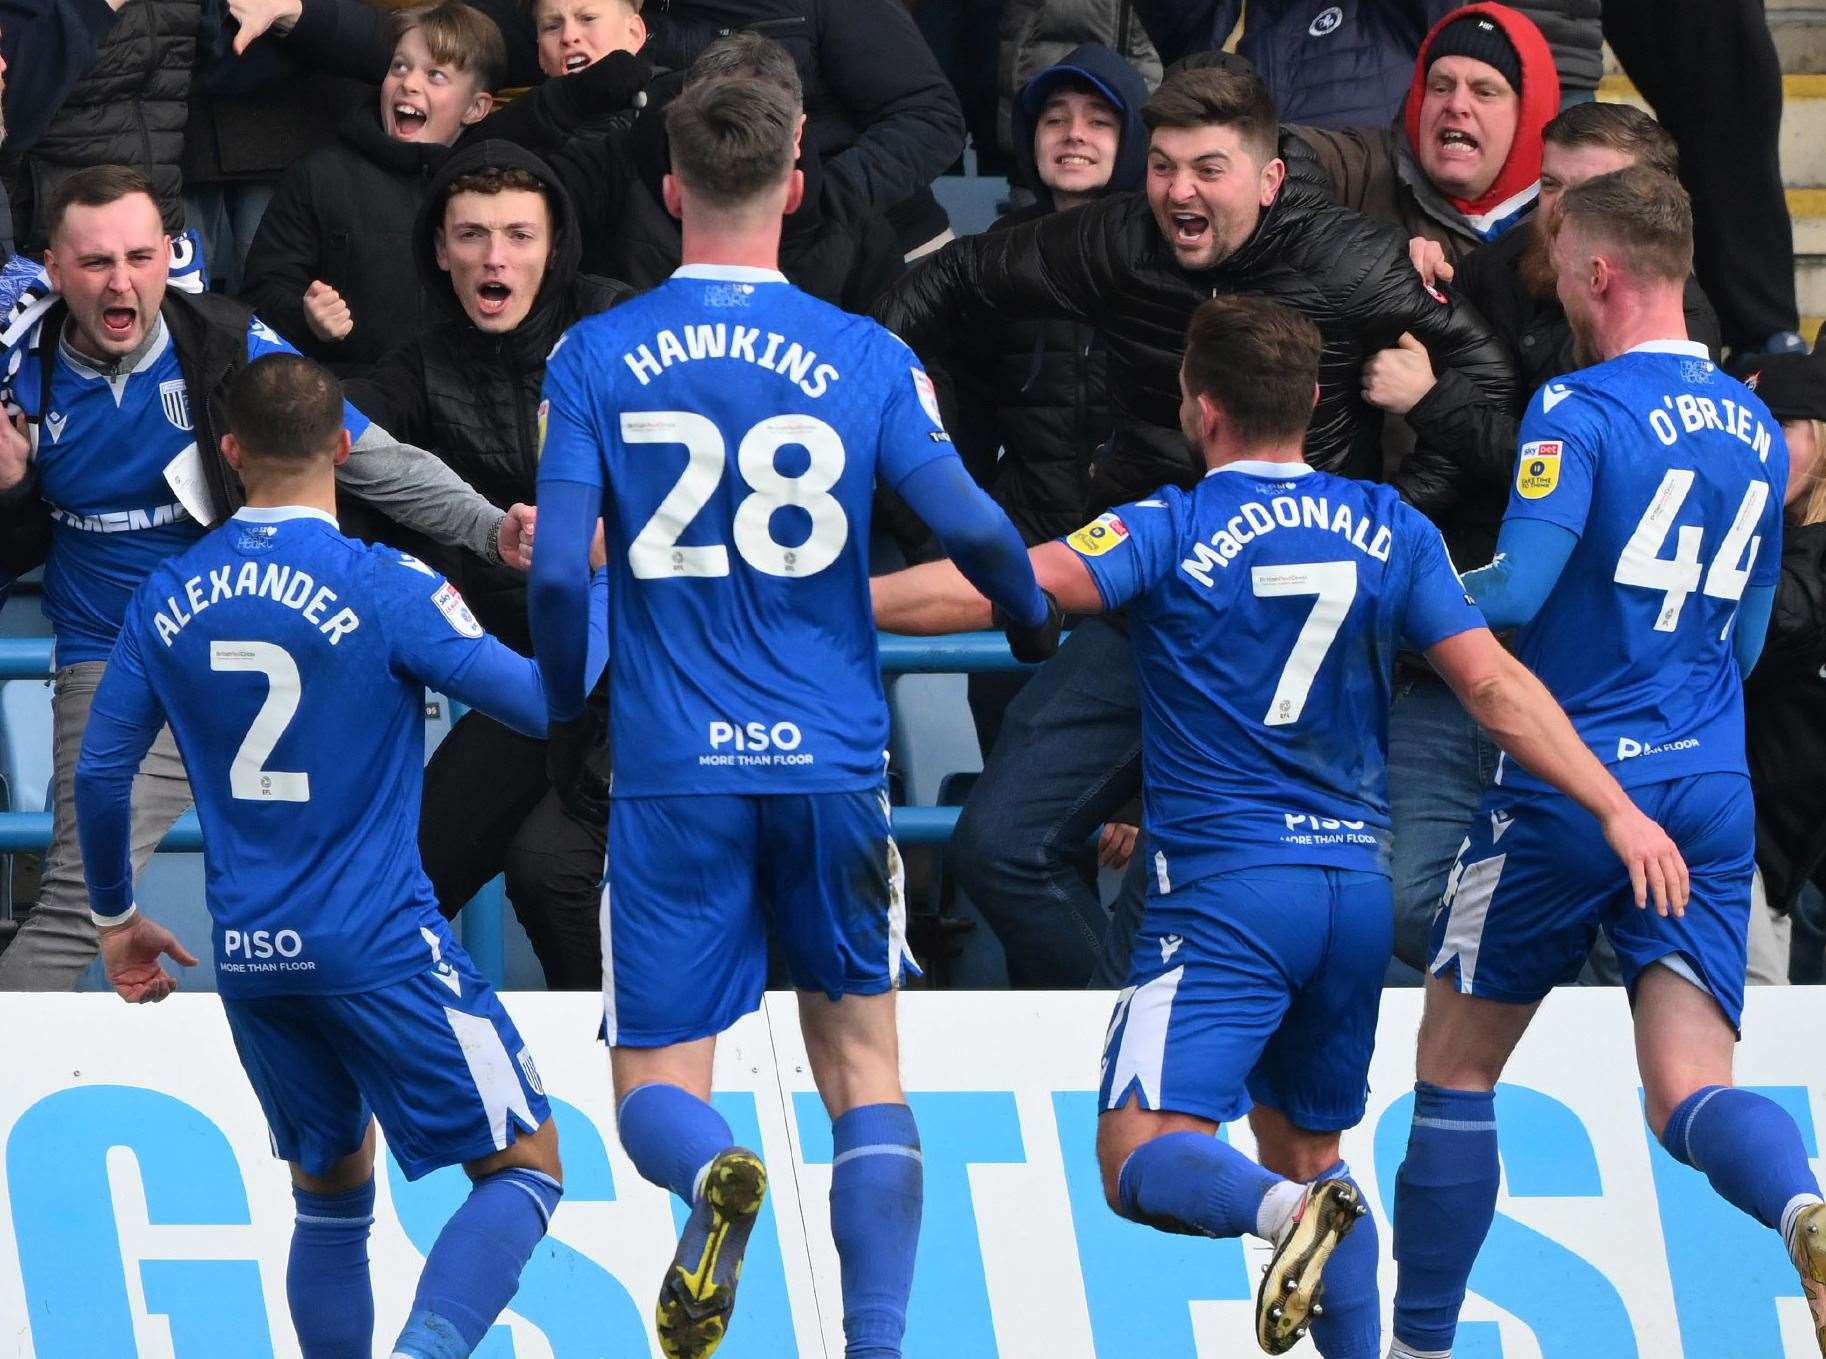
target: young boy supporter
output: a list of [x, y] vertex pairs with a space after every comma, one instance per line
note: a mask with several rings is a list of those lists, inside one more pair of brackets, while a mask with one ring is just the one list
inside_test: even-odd
[[529, 0], [527, 7], [536, 32], [539, 68], [549, 79], [577, 73], [614, 51], [637, 53], [646, 42], [647, 29], [641, 13], [643, 0]]
[[392, 62], [380, 88], [378, 115], [355, 113], [342, 126], [339, 141], [304, 158], [284, 176], [255, 238], [248, 260], [246, 301], [301, 350], [344, 375], [364, 370], [425, 327], [427, 299], [413, 253], [413, 228], [425, 186], [463, 130], [487, 115], [505, 59], [502, 35], [493, 21], [472, 6], [448, 0], [433, 6], [400, 11], [394, 18]]

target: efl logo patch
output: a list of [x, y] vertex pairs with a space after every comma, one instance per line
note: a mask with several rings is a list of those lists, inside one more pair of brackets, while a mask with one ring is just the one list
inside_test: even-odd
[[910, 370], [917, 397], [923, 409], [934, 424], [942, 427], [943, 422], [935, 389], [928, 375], [921, 368], [914, 368]]
[[1070, 534], [1067, 539], [1068, 544], [1082, 555], [1089, 556], [1100, 555], [1122, 544], [1130, 534], [1116, 513], [1106, 513], [1091, 523]]
[[180, 430], [189, 431], [193, 429], [186, 385], [182, 378], [162, 382], [159, 389], [162, 408], [169, 423]]
[[432, 596], [432, 602], [459, 634], [472, 638], [482, 638], [483, 630], [454, 586], [445, 581]]
[[1531, 442], [1522, 447], [1518, 460], [1516, 488], [1522, 498], [1531, 500], [1544, 498], [1557, 487], [1561, 467], [1562, 443], [1556, 440]]

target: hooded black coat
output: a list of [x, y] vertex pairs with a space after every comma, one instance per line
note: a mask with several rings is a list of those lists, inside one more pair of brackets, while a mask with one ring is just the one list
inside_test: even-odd
[[[427, 321], [426, 290], [414, 262], [412, 226], [429, 183], [450, 153], [445, 146], [398, 142], [385, 134], [372, 104], [350, 112], [340, 126], [338, 140], [307, 155], [284, 174], [256, 232], [247, 261], [242, 296], [259, 315], [302, 352], [347, 377], [364, 370], [423, 328]], [[312, 281], [320, 279], [336, 289], [350, 308], [354, 329], [340, 342], [322, 342], [308, 326], [302, 297]]]
[[[949, 373], [953, 409], [947, 413], [947, 425], [967, 466], [1004, 510], [1029, 545], [1065, 534], [1084, 522], [1090, 464], [1095, 451], [1109, 436], [1113, 422], [1107, 393], [1106, 345], [1098, 329], [1080, 320], [1007, 320], [986, 326], [966, 339], [971, 357]], [[1147, 134], [1139, 115], [1149, 93], [1142, 75], [1102, 44], [1087, 44], [1070, 51], [1061, 62], [1089, 71], [1124, 101], [1117, 111], [1124, 122], [1106, 194], [1138, 190], [1145, 176]], [[1007, 231], [1057, 212], [1051, 192], [1039, 179], [1034, 150], [1035, 118], [1016, 97], [1012, 115], [1015, 182], [1033, 191], [1037, 201], [999, 217], [989, 232]]]
[[[1182, 270], [1162, 237], [1144, 193], [1121, 194], [1006, 231], [960, 240], [919, 262], [877, 309], [877, 316], [933, 365], [955, 353], [956, 337], [1001, 318], [1071, 317], [1098, 326], [1106, 336], [1114, 429], [1108, 452], [1090, 471], [1091, 511], [1145, 496], [1165, 483], [1191, 487], [1202, 474], [1180, 434], [1177, 374], [1190, 315], [1206, 297], [1242, 293], [1266, 296], [1304, 313], [1321, 331], [1320, 393], [1306, 442], [1306, 459], [1316, 467], [1354, 478], [1381, 480], [1381, 416], [1362, 397], [1360, 372], [1365, 359], [1409, 331], [1427, 345], [1441, 368], [1461, 371], [1491, 400], [1506, 404], [1513, 398], [1513, 371], [1500, 345], [1472, 310], [1439, 300], [1420, 284], [1401, 233], [1338, 206], [1301, 171], [1291, 174], [1247, 241], [1214, 270]], [[1305, 143], [1283, 129], [1282, 156], [1310, 161]]]
[[[557, 174], [537, 156], [506, 141], [486, 141], [464, 146], [451, 155], [426, 190], [411, 237], [416, 273], [434, 320], [424, 333], [391, 352], [368, 379], [348, 382], [349, 399], [398, 438], [428, 448], [485, 497], [502, 508], [535, 499], [540, 437], [538, 411], [547, 356], [565, 330], [584, 316], [605, 310], [633, 292], [623, 284], [580, 274], [581, 245], [575, 207]], [[526, 319], [512, 331], [497, 336], [480, 331], [462, 310], [453, 293], [449, 275], [435, 264], [435, 234], [441, 223], [435, 211], [452, 179], [485, 166], [510, 166], [528, 171], [546, 186], [553, 217], [551, 249], [543, 281]], [[479, 620], [489, 631], [524, 654], [531, 654], [524, 574], [464, 553], [451, 572]]]

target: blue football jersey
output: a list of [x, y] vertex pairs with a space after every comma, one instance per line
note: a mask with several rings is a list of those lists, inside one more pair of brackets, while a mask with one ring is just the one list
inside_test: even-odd
[[1344, 479], [1298, 465], [1252, 462], [1228, 465], [1188, 492], [1170, 488], [1101, 517], [1064, 540], [1085, 560], [1108, 609], [1127, 605], [1142, 699], [1144, 815], [1154, 852], [1154, 889], [1161, 894], [1211, 874], [1262, 865], [1306, 864], [1361, 871], [1388, 872], [1387, 735], [1394, 661], [1402, 645], [1421, 650], [1483, 623], [1453, 571], [1438, 531], [1389, 487]]
[[346, 538], [319, 511], [245, 509], [184, 553], [157, 566], [132, 600], [96, 706], [141, 728], [168, 719], [181, 750], [206, 840], [206, 885], [221, 994], [350, 993], [386, 985], [426, 968], [450, 937], [416, 850], [424, 751], [424, 686], [446, 688], [492, 642], [445, 579], [413, 558]]
[[888, 730], [868, 584], [869, 509], [877, 481], [891, 488], [934, 458], [954, 457], [930, 383], [911, 350], [879, 325], [811, 298], [771, 270], [688, 265], [651, 292], [571, 328], [547, 362], [541, 477], [601, 487], [609, 568], [611, 702], [615, 725], [614, 796], [843, 792], [880, 783]]
[[[53, 540], [46, 565], [44, 608], [55, 635], [58, 665], [107, 660], [131, 596], [155, 565], [194, 543], [206, 531], [183, 500], [185, 481], [202, 491], [189, 391], [162, 320], [147, 350], [132, 369], [110, 377], [73, 362], [59, 347], [53, 360], [48, 403], [40, 410], [44, 389], [35, 332], [6, 356], [5, 396], [33, 422], [41, 494], [50, 507]], [[257, 319], [248, 329], [248, 357], [295, 350]], [[351, 406], [345, 410], [352, 437], [359, 437], [369, 423]]]
[[[1517, 655], [1547, 684], [1589, 746], [1626, 787], [1705, 772], [1745, 772], [1741, 684], [1730, 636], [1744, 590], [1779, 580], [1781, 517], [1789, 464], [1779, 424], [1749, 389], [1716, 368], [1698, 343], [1665, 341], [1639, 347], [1617, 358], [1550, 383], [1534, 396], [1522, 424], [1516, 477], [1506, 515], [1558, 524], [1580, 539], [1545, 603], [1517, 638]], [[1497, 776], [1503, 786], [1540, 791], [1545, 784], [1507, 760]]]

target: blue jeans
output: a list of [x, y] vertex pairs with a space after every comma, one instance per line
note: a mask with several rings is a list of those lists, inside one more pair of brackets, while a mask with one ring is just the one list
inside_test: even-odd
[[[1125, 631], [1103, 619], [1090, 619], [1077, 626], [1052, 660], [1039, 669], [1007, 709], [999, 736], [962, 812], [949, 850], [951, 871], [1003, 944], [1011, 984], [1018, 988], [1083, 989], [1100, 962], [1108, 919], [1098, 893], [1093, 834], [1140, 791], [1140, 702], [1130, 643]], [[1132, 870], [1123, 888], [1127, 893], [1144, 880]]]
[[[1431, 927], [1456, 855], [1494, 777], [1500, 752], [1466, 712], [1446, 683], [1430, 672], [1420, 673], [1404, 668], [1397, 672], [1389, 728], [1388, 783], [1393, 833], [1392, 864], [1395, 922], [1394, 952], [1397, 962], [1424, 973]], [[1402, 975], [1417, 984], [1419, 977]]]

